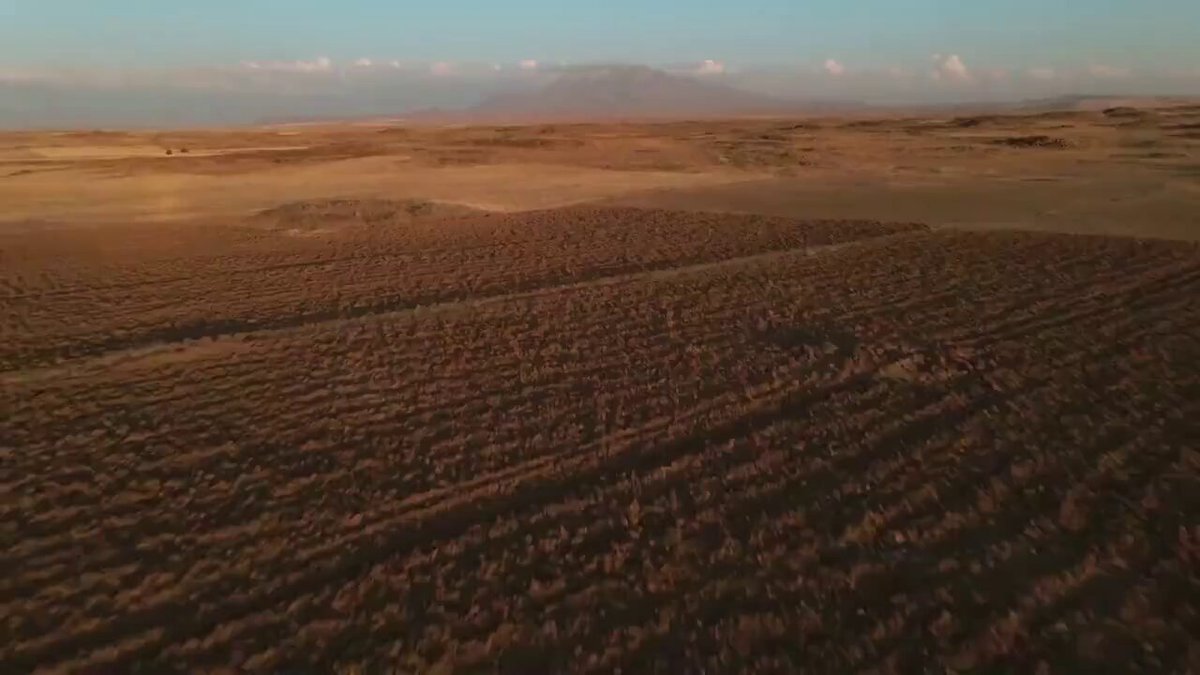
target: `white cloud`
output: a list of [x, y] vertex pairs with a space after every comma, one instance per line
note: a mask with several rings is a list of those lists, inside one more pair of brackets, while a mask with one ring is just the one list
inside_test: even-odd
[[967, 81], [971, 80], [971, 73], [959, 55], [955, 54], [946, 55], [934, 54], [933, 59], [937, 65], [933, 75], [934, 79], [938, 80]]
[[1106, 65], [1096, 64], [1089, 67], [1088, 71], [1093, 77], [1102, 78], [1123, 78], [1129, 76], [1132, 72], [1126, 68], [1113, 67]]
[[949, 76], [960, 79], [970, 79], [970, 73], [962, 59], [957, 55], [949, 55], [942, 63], [941, 68], [944, 73]]
[[537, 70], [539, 67], [539, 62], [534, 59], [526, 59], [519, 62], [519, 67], [523, 70]]
[[1057, 76], [1055, 69], [1047, 67], [1035, 67], [1027, 70], [1026, 73], [1031, 79], [1042, 81], [1047, 81], [1054, 80]]
[[447, 76], [453, 74], [456, 69], [452, 63], [442, 61], [440, 62], [435, 62], [430, 65], [430, 73], [436, 76]]
[[324, 73], [331, 72], [333, 68], [333, 61], [327, 57], [320, 57], [311, 61], [302, 60], [281, 62], [277, 61], [267, 62], [259, 62], [255, 61], [243, 63], [244, 67], [254, 70], [307, 73]]
[[831, 58], [825, 61], [823, 66], [825, 71], [832, 76], [842, 76], [846, 71], [845, 66], [836, 60]]
[[356, 67], [364, 68], [368, 68], [373, 67], [374, 63], [372, 59], [364, 57], [359, 59], [355, 61], [353, 65]]
[[710, 59], [707, 59], [699, 65], [695, 72], [701, 75], [711, 75], [726, 73], [726, 67], [724, 63]]

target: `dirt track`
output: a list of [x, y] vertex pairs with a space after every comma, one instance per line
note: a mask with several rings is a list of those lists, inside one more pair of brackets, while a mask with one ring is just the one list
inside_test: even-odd
[[358, 225], [300, 236], [276, 229], [180, 230], [11, 235], [3, 244], [0, 529], [0, 670], [89, 671], [394, 667], [415, 672], [476, 668], [675, 672], [801, 669], [820, 672], [1052, 668], [1051, 672], [1182, 672], [1200, 665], [1200, 425], [1200, 249], [1195, 244], [1042, 234], [935, 232], [922, 227], [576, 208], [530, 215], [471, 216], [403, 229]]

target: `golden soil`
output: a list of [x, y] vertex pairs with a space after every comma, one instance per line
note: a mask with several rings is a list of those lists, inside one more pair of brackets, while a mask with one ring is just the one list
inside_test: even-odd
[[428, 200], [496, 211], [540, 209], [601, 200], [630, 205], [746, 212], [802, 217], [918, 220], [936, 226], [1026, 229], [1200, 239], [1200, 107], [943, 118], [752, 120], [627, 124], [571, 124], [513, 127], [402, 127], [379, 124], [301, 125], [262, 129], [124, 133], [84, 132], [0, 134], [0, 229], [23, 221], [118, 222], [239, 216], [288, 202], [322, 199]]

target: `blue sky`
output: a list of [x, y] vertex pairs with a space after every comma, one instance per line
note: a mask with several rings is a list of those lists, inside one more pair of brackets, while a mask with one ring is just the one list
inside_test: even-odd
[[544, 85], [560, 75], [558, 66], [621, 62], [653, 65], [682, 76], [709, 78], [756, 93], [795, 100], [840, 100], [882, 105], [1026, 100], [1076, 94], [1108, 96], [1200, 95], [1200, 0], [590, 0], [586, 2], [527, 0], [0, 0], [0, 128], [55, 126], [193, 125], [241, 123], [299, 115], [345, 117], [393, 114], [410, 109], [467, 107], [488, 97]]
[[869, 67], [923, 63], [934, 53], [961, 55], [968, 63], [1008, 68], [1110, 66], [1139, 69], [1200, 69], [1200, 0], [738, 0], [613, 0], [577, 2], [542, 0], [323, 0], [0, 0], [0, 68], [80, 67], [184, 67], [221, 65], [252, 60], [289, 60], [326, 56], [339, 60], [369, 57], [437, 61], [513, 62], [524, 58], [579, 63], [615, 60], [650, 63], [678, 63], [714, 59], [731, 64], [761, 65], [822, 62], [828, 58]]

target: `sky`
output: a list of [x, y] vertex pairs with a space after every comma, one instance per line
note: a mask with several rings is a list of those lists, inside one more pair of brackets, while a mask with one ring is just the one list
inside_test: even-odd
[[391, 67], [395, 82], [419, 70], [424, 76], [473, 78], [474, 97], [505, 83], [511, 72], [547, 71], [565, 64], [642, 63], [703, 76], [721, 76], [743, 86], [777, 93], [864, 98], [963, 99], [1097, 91], [1200, 94], [1200, 0], [855, 0], [614, 0], [575, 2], [544, 0], [322, 0], [0, 0], [0, 84], [22, 83], [20, 92], [0, 90], [0, 113], [21, 107], [11, 99], [35, 84], [60, 88], [181, 86], [255, 90], [312, 88], [315, 82], [298, 83], [294, 75], [304, 72], [313, 80], [338, 75], [346, 92], [344, 73], [351, 69]]
[[741, 0], [734, 2], [683, 0], [617, 0], [569, 2], [558, 0], [444, 0], [433, 2], [385, 0], [206, 0], [199, 2], [166, 2], [162, 0], [0, 0], [0, 62], [21, 67], [92, 65], [120, 67], [165, 66], [209, 66], [248, 60], [288, 60], [320, 56], [350, 60], [369, 55], [407, 60], [504, 62], [530, 58], [583, 62], [619, 59], [651, 63], [711, 59], [740, 64], [779, 64], [835, 58], [865, 65], [900, 65], [936, 52], [953, 53], [998, 67], [1064, 67], [1097, 62], [1128, 68], [1200, 66], [1200, 3], [1193, 0], [1092, 0], [1073, 2], [1034, 0]]

